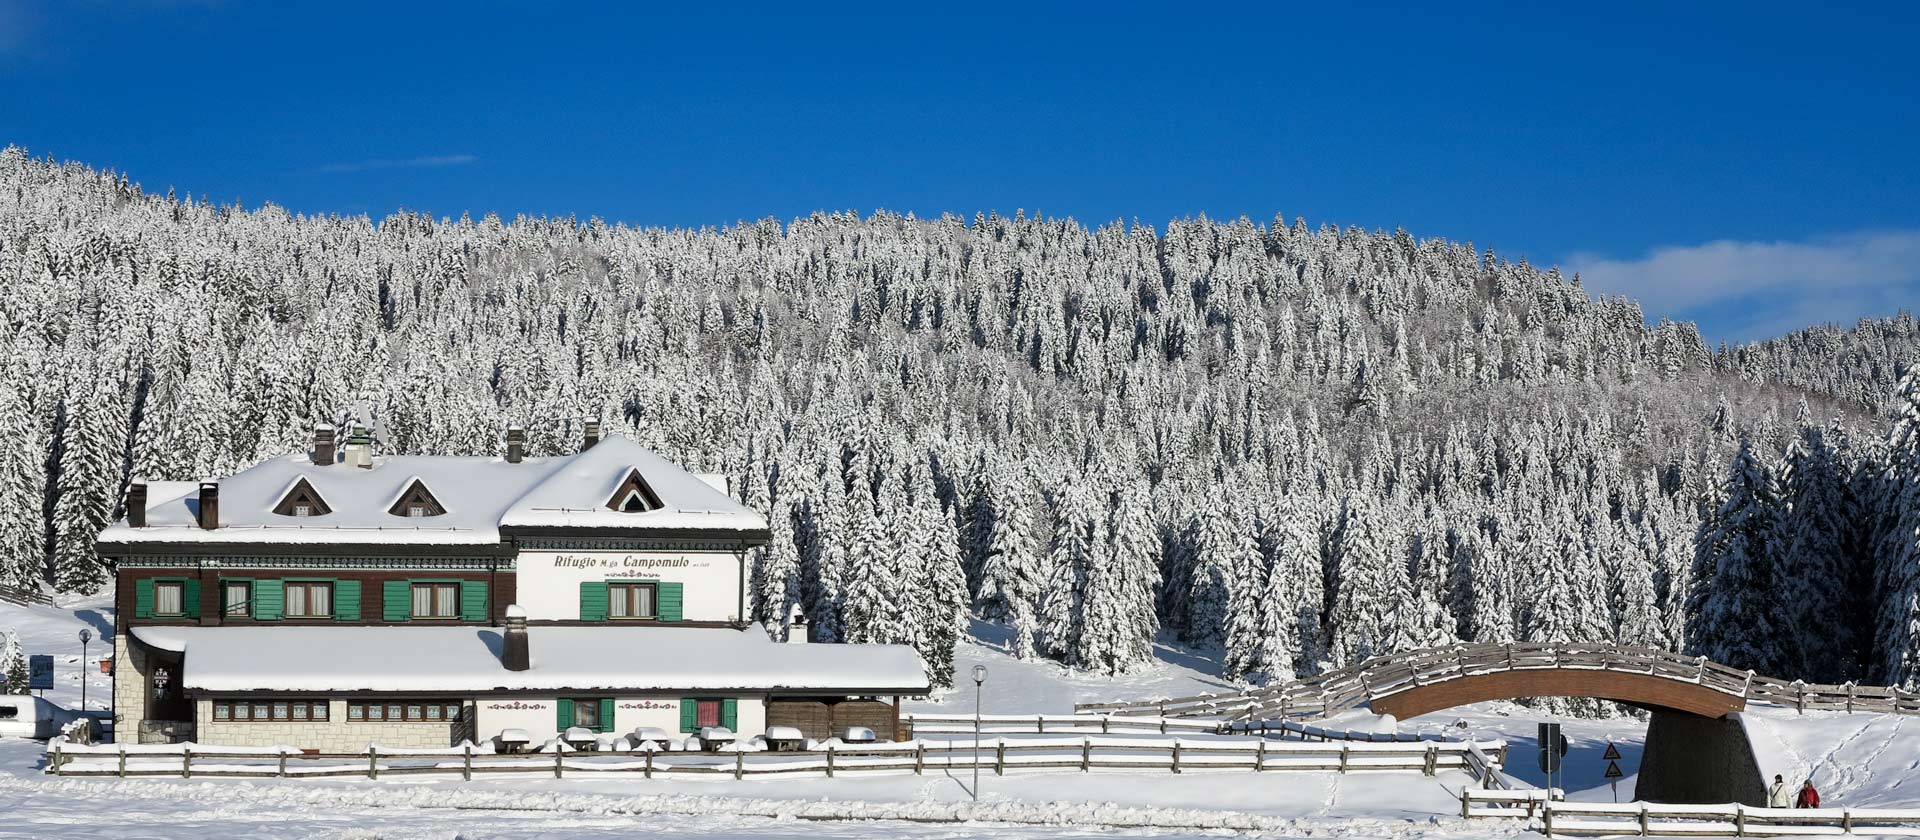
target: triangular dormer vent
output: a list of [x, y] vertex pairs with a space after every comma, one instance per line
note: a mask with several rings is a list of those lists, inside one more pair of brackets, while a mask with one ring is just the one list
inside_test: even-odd
[[392, 515], [411, 518], [433, 517], [443, 515], [447, 512], [445, 508], [430, 491], [421, 479], [414, 477], [388, 510]]
[[607, 503], [608, 508], [617, 512], [642, 513], [660, 509], [664, 506], [659, 497], [645, 481], [637, 469], [632, 469], [625, 480], [617, 487]]
[[330, 507], [305, 478], [300, 478], [286, 491], [273, 509], [274, 514], [301, 518], [323, 516], [332, 512]]

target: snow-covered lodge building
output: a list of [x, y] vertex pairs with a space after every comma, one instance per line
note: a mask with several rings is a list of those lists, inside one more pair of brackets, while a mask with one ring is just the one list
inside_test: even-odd
[[822, 738], [855, 724], [888, 734], [898, 727], [898, 699], [930, 690], [921, 658], [907, 646], [778, 643], [747, 619], [747, 553], [769, 539], [764, 518], [728, 496], [723, 479], [693, 475], [621, 436], [601, 438], [591, 422], [579, 453], [525, 458], [523, 433], [509, 430], [505, 457], [382, 456], [359, 429], [337, 447], [332, 427], [317, 428], [311, 453], [275, 458], [218, 481], [132, 483], [125, 518], [102, 531], [97, 547], [117, 568], [114, 711], [120, 740], [289, 745], [326, 750], [362, 750], [369, 742], [402, 747], [443, 747], [519, 729], [539, 741], [576, 726], [611, 734], [653, 726], [674, 734], [723, 725], [745, 739], [782, 724]]

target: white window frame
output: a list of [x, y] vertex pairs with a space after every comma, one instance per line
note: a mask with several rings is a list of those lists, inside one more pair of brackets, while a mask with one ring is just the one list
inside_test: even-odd
[[[184, 582], [176, 580], [154, 581], [153, 615], [157, 617], [182, 617], [186, 615], [185, 591], [186, 587]], [[173, 593], [174, 608], [170, 610], [163, 608], [165, 591]]]

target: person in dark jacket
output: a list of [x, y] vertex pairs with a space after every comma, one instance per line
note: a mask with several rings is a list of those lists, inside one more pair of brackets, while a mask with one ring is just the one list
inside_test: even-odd
[[1795, 808], [1820, 808], [1820, 795], [1809, 778], [1803, 785], [1798, 794]]

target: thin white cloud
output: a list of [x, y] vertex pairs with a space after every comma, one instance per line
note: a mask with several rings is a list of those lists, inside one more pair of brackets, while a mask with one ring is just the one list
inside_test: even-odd
[[1638, 300], [1649, 317], [1698, 318], [1712, 337], [1740, 340], [1763, 338], [1828, 321], [1847, 325], [1862, 317], [1887, 316], [1920, 303], [1920, 229], [1860, 232], [1795, 241], [1762, 242], [1723, 240], [1696, 245], [1660, 247], [1637, 259], [1612, 259], [1589, 253], [1574, 254], [1563, 268], [1579, 274], [1585, 286], [1595, 293], [1627, 295]]
[[331, 164], [321, 167], [319, 171], [330, 174], [362, 172], [371, 170], [413, 168], [440, 168], [465, 165], [477, 162], [479, 158], [471, 154], [455, 154], [451, 155], [427, 156], [399, 159], [379, 159]]

